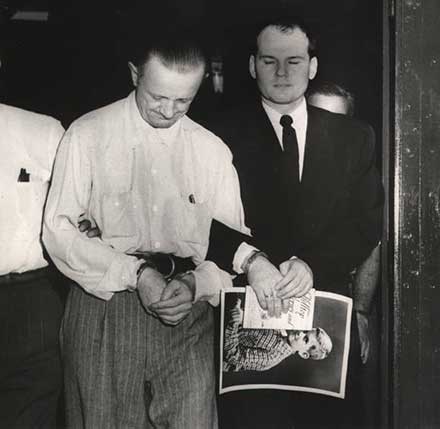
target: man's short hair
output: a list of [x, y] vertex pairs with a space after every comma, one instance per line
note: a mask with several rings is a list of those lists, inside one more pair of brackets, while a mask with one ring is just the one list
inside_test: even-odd
[[258, 50], [258, 38], [262, 31], [268, 27], [274, 27], [283, 33], [289, 33], [297, 28], [303, 32], [307, 37], [309, 42], [308, 49], [309, 57], [311, 58], [317, 56], [317, 38], [311, 26], [301, 17], [285, 11], [277, 11], [267, 14], [269, 15], [256, 23], [252, 51], [255, 56]]
[[333, 82], [323, 81], [316, 80], [311, 83], [308, 89], [306, 94], [307, 98], [315, 95], [336, 96], [340, 97], [344, 99], [347, 107], [347, 115], [352, 116], [354, 115], [355, 105], [355, 100], [354, 95], [342, 86], [338, 84]]
[[183, 71], [201, 66], [206, 67], [207, 61], [206, 53], [201, 34], [191, 29], [172, 26], [173, 28], [157, 30], [151, 29], [140, 34], [133, 41], [133, 45], [129, 56], [129, 60], [142, 71], [147, 61], [153, 57], [159, 58], [165, 66]]

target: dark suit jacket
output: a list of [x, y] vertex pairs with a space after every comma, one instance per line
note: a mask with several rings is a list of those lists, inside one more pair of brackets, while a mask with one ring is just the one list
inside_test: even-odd
[[309, 106], [303, 174], [299, 190], [296, 194], [284, 185], [283, 153], [271, 124], [260, 102], [230, 112], [208, 127], [222, 138], [232, 151], [235, 165], [239, 176], [246, 223], [252, 229], [252, 240], [216, 222], [212, 225], [208, 258], [231, 272], [231, 262], [238, 245], [244, 240], [254, 245], [268, 254], [273, 263], [278, 264], [295, 255], [307, 262], [313, 271], [315, 288], [346, 294], [349, 272], [363, 262], [380, 239], [382, 230], [383, 189], [375, 163], [374, 134], [371, 127], [357, 120]]

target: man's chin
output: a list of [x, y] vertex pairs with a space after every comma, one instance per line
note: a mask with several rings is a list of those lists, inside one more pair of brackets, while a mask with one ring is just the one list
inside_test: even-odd
[[170, 128], [173, 124], [172, 122], [172, 124], [156, 123], [151, 125], [154, 127], [152, 128], [163, 129]]
[[276, 104], [284, 105], [288, 105], [293, 103], [295, 102], [295, 98], [291, 96], [287, 96], [276, 96], [272, 98], [272, 101]]
[[178, 118], [176, 119], [169, 120], [165, 119], [156, 119], [149, 124], [155, 128], [161, 128], [159, 129], [169, 128], [177, 122]]

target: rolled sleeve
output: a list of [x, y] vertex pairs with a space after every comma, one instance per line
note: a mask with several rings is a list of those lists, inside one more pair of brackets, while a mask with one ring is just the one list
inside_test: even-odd
[[242, 242], [235, 253], [233, 260], [233, 268], [236, 273], [241, 274], [243, 273], [242, 267], [245, 260], [249, 257], [251, 253], [255, 251], [260, 251], [257, 248], [245, 242]]

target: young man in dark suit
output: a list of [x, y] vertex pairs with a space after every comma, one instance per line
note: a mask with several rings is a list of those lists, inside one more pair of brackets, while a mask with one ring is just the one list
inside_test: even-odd
[[[279, 265], [281, 274], [296, 279], [296, 267], [313, 271], [314, 288], [347, 295], [351, 271], [365, 260], [381, 239], [383, 194], [379, 175], [375, 167], [374, 134], [370, 126], [360, 121], [307, 105], [304, 95], [310, 80], [315, 77], [318, 67], [315, 40], [306, 25], [300, 20], [285, 15], [261, 24], [256, 33], [256, 47], [249, 60], [249, 70], [259, 89], [260, 100], [232, 111], [211, 127], [230, 147], [239, 176], [246, 221], [252, 232], [252, 240], [215, 222], [212, 227], [208, 258], [215, 261], [224, 268], [231, 268], [231, 261], [236, 272], [247, 274], [266, 256], [257, 250], [263, 250], [275, 265]], [[346, 400], [342, 401], [302, 393], [294, 396], [283, 392], [252, 391], [230, 394], [223, 400], [224, 427], [281, 428], [303, 427], [358, 427], [362, 419], [357, 417], [356, 366], [359, 361], [359, 343], [356, 329], [352, 329], [352, 342]], [[283, 290], [274, 285], [274, 296], [283, 303]], [[242, 264], [237, 268], [237, 248], [241, 249]], [[326, 413], [319, 412], [320, 407], [326, 407]], [[319, 420], [325, 413], [325, 421]], [[265, 304], [260, 296], [260, 304]]]

